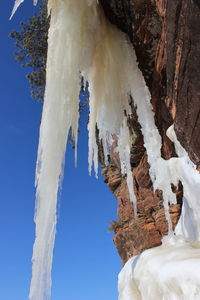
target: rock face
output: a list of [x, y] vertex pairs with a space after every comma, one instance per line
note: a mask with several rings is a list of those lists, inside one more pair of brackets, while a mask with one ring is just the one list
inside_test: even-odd
[[[136, 51], [139, 65], [150, 91], [152, 104], [155, 115], [155, 122], [162, 138], [162, 155], [165, 160], [176, 155], [173, 145], [166, 135], [167, 128], [174, 123], [178, 140], [187, 151], [192, 161], [200, 168], [200, 74], [199, 70], [200, 62], [200, 0], [112, 0], [100, 0], [102, 6], [109, 20], [128, 35]], [[118, 200], [118, 222], [113, 223], [113, 229], [115, 233], [114, 242], [124, 263], [133, 255], [137, 254], [146, 249], [160, 245], [162, 236], [167, 233], [168, 227], [163, 206], [162, 191], [157, 190], [153, 193], [152, 184], [149, 176], [146, 152], [143, 143], [143, 139], [137, 119], [138, 118], [134, 107], [129, 126], [137, 133], [137, 138], [132, 148], [131, 164], [133, 168], [134, 189], [137, 200], [137, 218], [135, 218], [125, 179], [121, 175], [119, 158], [115, 152], [111, 154], [109, 166], [102, 169], [105, 177], [105, 181]], [[177, 224], [181, 212], [182, 196], [182, 186], [180, 182], [177, 187], [172, 186], [172, 190], [177, 196], [177, 205], [170, 206], [170, 214], [173, 226]]]
[[200, 160], [200, 137], [199, 133], [200, 125], [200, 74], [199, 70], [200, 60], [200, 32], [199, 28], [200, 24], [200, 0], [180, 1], [170, 1], [166, 14], [166, 21], [169, 25], [166, 32], [167, 40], [167, 47], [166, 51], [169, 58], [166, 65], [167, 77], [168, 80], [167, 85], [168, 96], [169, 102], [174, 103], [175, 110], [174, 115], [176, 133], [179, 140], [189, 154], [191, 159], [199, 166]]

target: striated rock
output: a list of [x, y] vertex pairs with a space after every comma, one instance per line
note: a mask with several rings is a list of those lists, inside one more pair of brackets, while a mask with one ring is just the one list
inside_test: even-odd
[[[120, 173], [116, 167], [109, 165], [105, 170], [104, 168], [105, 181], [118, 200], [118, 221], [115, 225], [114, 232], [115, 232], [114, 241], [123, 263], [124, 263], [132, 256], [137, 254], [146, 249], [160, 245], [162, 237], [168, 233], [168, 224], [166, 220], [164, 207], [163, 206], [162, 191], [153, 192], [151, 182], [148, 171], [148, 166], [146, 153], [144, 153], [143, 157], [137, 167], [133, 169], [134, 188], [137, 201], [137, 218], [134, 217], [133, 205], [130, 201], [129, 194], [127, 186], [126, 179], [121, 177]], [[179, 204], [170, 206], [170, 215], [172, 223], [174, 229], [179, 219], [181, 208], [181, 203], [180, 199], [182, 199], [181, 188], [176, 190], [178, 201]], [[111, 184], [116, 182], [118, 183], [116, 186]]]
[[[162, 155], [164, 159], [168, 159], [176, 155], [174, 146], [165, 134], [168, 127], [175, 123], [175, 130], [179, 141], [187, 151], [192, 161], [200, 168], [200, 74], [199, 70], [200, 62], [200, 0], [195, 0], [99, 0], [106, 14], [110, 21], [127, 34], [135, 49], [139, 65], [150, 91], [152, 104], [155, 115], [155, 122], [162, 138]], [[129, 128], [136, 133], [137, 138], [132, 148], [131, 161], [133, 172], [134, 189], [137, 200], [137, 218], [135, 218], [125, 179], [120, 175], [120, 159], [114, 151], [117, 141], [114, 143], [109, 166], [104, 169], [105, 181], [118, 200], [118, 220], [115, 230], [114, 242], [124, 263], [132, 256], [148, 248], [160, 245], [162, 236], [167, 233], [168, 229], [163, 206], [162, 191], [153, 192], [151, 180], [149, 176], [147, 158], [143, 143], [143, 139], [137, 119], [136, 109], [132, 106], [133, 114], [129, 121]], [[177, 223], [181, 212], [182, 198], [182, 186], [180, 182], [178, 187], [172, 186], [172, 190], [176, 195], [178, 204], [170, 207], [170, 215], [174, 228]]]
[[[134, 255], [136, 255], [146, 249], [160, 245], [162, 236], [167, 234], [168, 230], [168, 225], [166, 221], [164, 209], [160, 209], [151, 216], [145, 215], [145, 216], [139, 214], [137, 219], [132, 218], [131, 220], [120, 224], [118, 228], [116, 229], [114, 238], [114, 242], [118, 250], [118, 252], [124, 265], [128, 259]], [[180, 205], [175, 205], [170, 207], [170, 214], [173, 225], [174, 228], [179, 218], [180, 210]]]

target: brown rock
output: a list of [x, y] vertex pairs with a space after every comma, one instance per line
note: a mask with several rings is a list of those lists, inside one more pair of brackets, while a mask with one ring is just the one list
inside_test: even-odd
[[[164, 159], [168, 159], [176, 155], [173, 143], [166, 137], [166, 130], [174, 123], [177, 136], [182, 145], [187, 151], [190, 157], [200, 171], [200, 74], [199, 70], [200, 62], [200, 0], [109, 0], [100, 0], [106, 15], [110, 21], [123, 31], [127, 33], [135, 49], [139, 65], [151, 93], [153, 109], [155, 113], [155, 122], [162, 138], [162, 155]], [[129, 129], [137, 133], [137, 139], [132, 149], [131, 158], [131, 163], [133, 170], [134, 191], [137, 199], [137, 218], [135, 217], [132, 204], [130, 202], [126, 181], [120, 174], [120, 163], [118, 155], [113, 151], [110, 158], [110, 165], [106, 168], [105, 180], [118, 200], [118, 225], [115, 231], [114, 241], [124, 264], [132, 256], [148, 248], [160, 245], [162, 236], [168, 233], [168, 227], [163, 206], [162, 190], [153, 191], [148, 171], [148, 165], [140, 127], [137, 121], [137, 112], [132, 106], [133, 114], [129, 121]], [[177, 223], [181, 212], [182, 198], [182, 185], [180, 182], [178, 187], [172, 186], [172, 190], [176, 195], [178, 204], [170, 207], [170, 216], [174, 228]], [[117, 147], [115, 141], [113, 148]]]
[[198, 1], [187, 0], [183, 1], [180, 0], [176, 1], [170, 0], [167, 7], [166, 20], [167, 26], [166, 30], [167, 38], [167, 55], [168, 59], [167, 64], [167, 74], [168, 82], [167, 87], [168, 97], [173, 99], [176, 108], [175, 119], [175, 130], [179, 140], [188, 153], [191, 159], [198, 165], [200, 161], [200, 137], [199, 133], [200, 125], [200, 74], [199, 70], [200, 60], [200, 2]]

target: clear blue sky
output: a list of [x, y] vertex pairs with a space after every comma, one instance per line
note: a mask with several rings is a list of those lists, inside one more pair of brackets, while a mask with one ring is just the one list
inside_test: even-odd
[[[29, 86], [25, 76], [26, 71], [15, 63], [13, 55], [14, 50], [13, 41], [8, 38], [9, 32], [13, 29], [17, 29], [20, 21], [25, 20], [32, 15], [35, 9], [32, 5], [30, 0], [26, 0], [17, 12], [12, 21], [8, 21], [14, 0], [4, 1], [0, 5], [0, 35], [1, 39], [0, 56], [1, 71], [0, 76], [0, 88], [1, 92], [0, 109], [0, 236], [0, 300], [28, 300], [29, 287], [31, 275], [31, 265], [32, 247], [34, 240], [34, 224], [33, 220], [35, 195], [34, 178], [39, 128], [42, 107], [40, 103], [30, 98]], [[68, 151], [66, 160], [65, 177], [61, 196], [56, 241], [54, 252], [52, 300], [117, 300], [117, 275], [121, 267], [121, 263], [112, 241], [113, 234], [107, 232], [109, 221], [116, 219], [117, 202], [101, 178], [97, 180], [93, 177], [89, 177], [87, 171], [87, 135], [86, 130], [82, 128], [79, 141], [78, 169], [73, 168], [73, 150]], [[86, 127], [86, 119], [81, 122]]]

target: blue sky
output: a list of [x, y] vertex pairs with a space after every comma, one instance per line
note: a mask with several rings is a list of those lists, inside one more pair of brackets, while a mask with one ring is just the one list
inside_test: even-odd
[[[0, 5], [0, 35], [1, 39], [0, 56], [1, 71], [0, 76], [0, 88], [1, 92], [0, 109], [0, 232], [0, 300], [28, 300], [29, 287], [31, 276], [31, 265], [32, 247], [34, 240], [34, 224], [33, 220], [35, 195], [34, 182], [35, 166], [37, 150], [38, 136], [42, 105], [30, 97], [29, 85], [25, 77], [26, 71], [16, 64], [13, 55], [14, 50], [13, 41], [8, 38], [9, 32], [13, 29], [17, 29], [20, 21], [25, 20], [32, 15], [35, 9], [32, 5], [30, 0], [26, 0], [17, 12], [12, 21], [8, 20], [14, 2], [3, 0]], [[121, 267], [121, 263], [112, 241], [113, 234], [107, 232], [109, 221], [116, 219], [117, 209], [117, 202], [100, 177], [98, 181], [93, 177], [89, 177], [87, 171], [87, 145], [86, 116], [81, 123], [85, 126], [82, 130], [79, 138], [78, 167], [74, 169], [73, 158], [73, 150], [68, 149], [67, 153], [64, 182], [59, 204], [59, 213], [56, 242], [54, 251], [52, 300], [117, 300], [117, 275]]]

